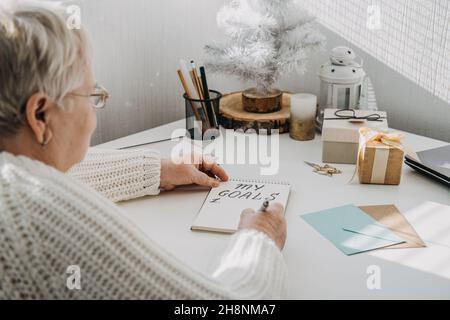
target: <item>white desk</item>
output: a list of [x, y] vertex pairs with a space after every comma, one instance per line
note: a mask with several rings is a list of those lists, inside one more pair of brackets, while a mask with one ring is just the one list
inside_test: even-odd
[[[303, 164], [303, 160], [321, 162], [320, 136], [310, 142], [297, 142], [290, 139], [288, 134], [280, 137], [281, 164], [278, 176], [272, 178], [291, 181], [292, 191], [286, 213], [288, 225], [288, 239], [283, 253], [289, 270], [289, 298], [296, 299], [383, 299], [450, 298], [450, 247], [425, 240], [429, 248], [421, 249], [389, 250], [378, 251], [347, 257], [301, 219], [300, 215], [350, 203], [358, 205], [394, 204], [408, 217], [408, 210], [430, 200], [450, 206], [450, 190], [442, 185], [418, 174], [405, 165], [401, 186], [385, 186], [348, 184], [355, 166], [341, 165], [343, 175], [330, 178], [313, 174], [310, 167]], [[179, 190], [173, 192], [163, 193], [157, 197], [149, 197], [120, 204], [129, 218], [149, 236], [185, 263], [202, 272], [207, 272], [226, 245], [229, 236], [209, 233], [191, 232], [189, 228], [207, 194], [207, 190]], [[184, 120], [103, 144], [101, 148], [115, 148], [167, 138], [175, 128], [184, 128]], [[404, 143], [417, 151], [442, 146], [446, 143], [407, 133]], [[223, 165], [233, 177], [259, 177], [259, 167], [248, 165]], [[367, 268], [372, 265], [380, 266], [382, 290], [368, 290], [366, 283], [368, 277]], [[175, 142], [163, 142], [145, 147], [160, 150], [164, 156], [168, 156]], [[418, 222], [413, 225], [419, 233], [424, 228], [431, 228], [429, 223]], [[436, 220], [436, 233], [440, 226]], [[444, 230], [448, 235], [450, 228]]]

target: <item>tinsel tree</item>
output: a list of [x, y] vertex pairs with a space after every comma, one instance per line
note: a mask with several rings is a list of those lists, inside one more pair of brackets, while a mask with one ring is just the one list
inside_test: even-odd
[[310, 16], [297, 1], [289, 0], [227, 0], [226, 4], [221, 8], [217, 16], [218, 27], [225, 31], [228, 39], [224, 44], [210, 44], [205, 47], [206, 55], [205, 64], [209, 70], [237, 76], [244, 80], [250, 80], [256, 83], [257, 93], [263, 95], [269, 92], [281, 74], [292, 72], [295, 68], [300, 74], [304, 72], [310, 54], [324, 46], [325, 40], [324, 36], [317, 30], [314, 17]]

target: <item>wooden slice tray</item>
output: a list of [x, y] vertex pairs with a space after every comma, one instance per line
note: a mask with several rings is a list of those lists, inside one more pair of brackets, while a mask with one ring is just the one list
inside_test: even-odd
[[263, 114], [259, 113], [251, 113], [244, 110], [242, 102], [242, 92], [234, 92], [223, 96], [220, 103], [220, 124], [227, 129], [240, 129], [245, 131], [249, 129], [254, 129], [258, 134], [261, 129], [266, 130], [269, 135], [271, 130], [279, 130], [279, 134], [289, 132], [290, 106], [290, 98], [291, 94], [286, 92], [283, 93], [282, 104], [281, 110], [276, 112]]

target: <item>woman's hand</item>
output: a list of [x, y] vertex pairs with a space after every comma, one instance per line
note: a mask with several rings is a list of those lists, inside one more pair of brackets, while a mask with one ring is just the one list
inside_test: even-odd
[[195, 184], [208, 187], [218, 187], [221, 181], [228, 181], [229, 177], [223, 168], [219, 166], [211, 156], [201, 155], [194, 155], [192, 161], [185, 161], [180, 164], [175, 163], [170, 160], [162, 159], [161, 164], [161, 176], [160, 187], [167, 191], [175, 189], [178, 186]]
[[239, 229], [254, 229], [266, 233], [275, 243], [281, 250], [283, 249], [285, 244], [287, 231], [286, 222], [283, 212], [284, 212], [283, 206], [279, 203], [271, 203], [265, 212], [256, 212], [252, 209], [247, 209], [242, 212], [239, 227]]

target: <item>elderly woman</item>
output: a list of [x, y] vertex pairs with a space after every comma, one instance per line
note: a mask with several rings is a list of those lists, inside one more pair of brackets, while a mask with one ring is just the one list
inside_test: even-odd
[[[107, 92], [96, 86], [91, 67], [91, 56], [86, 35], [83, 30], [71, 30], [67, 28], [63, 7], [42, 1], [14, 1], [0, 10], [0, 298], [49, 299], [71, 298], [88, 299], [104, 298], [109, 299], [136, 298], [141, 299], [238, 299], [281, 298], [286, 290], [286, 268], [280, 250], [284, 247], [286, 228], [282, 207], [275, 203], [265, 213], [246, 210], [242, 213], [239, 231], [232, 237], [216, 268], [209, 277], [192, 270], [159, 247], [126, 219], [126, 215], [113, 202], [149, 195], [156, 195], [162, 190], [170, 190], [180, 185], [194, 184], [215, 187], [223, 180], [228, 180], [226, 172], [213, 162], [205, 158], [200, 165], [178, 165], [160, 158], [156, 151], [140, 150], [127, 152], [88, 150], [91, 136], [96, 126], [96, 109], [105, 106]], [[81, 289], [75, 290], [69, 286], [67, 270], [76, 265], [81, 275]]]

